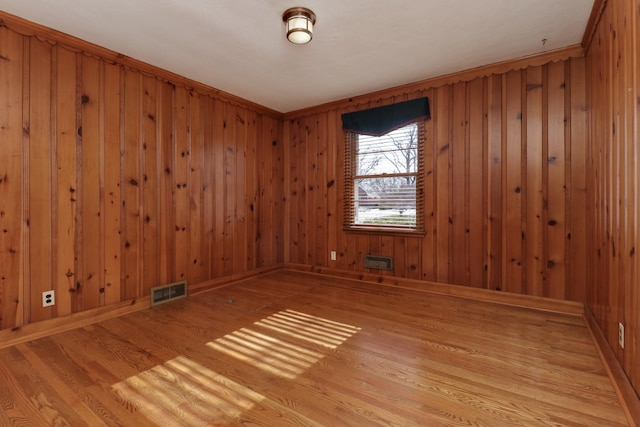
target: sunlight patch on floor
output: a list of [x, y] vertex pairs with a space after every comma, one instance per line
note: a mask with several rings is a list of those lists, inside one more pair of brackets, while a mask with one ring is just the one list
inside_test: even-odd
[[171, 425], [173, 420], [178, 425], [202, 425], [206, 423], [224, 423], [234, 420], [263, 400], [264, 396], [225, 377], [183, 356], [179, 356], [114, 385], [113, 388], [123, 401], [129, 402], [132, 409], [139, 411], [152, 421], [160, 425]]
[[284, 378], [293, 379], [311, 366], [322, 357], [321, 353], [310, 353], [302, 347], [290, 344], [272, 337], [266, 337], [252, 330], [244, 328], [206, 344], [211, 348], [226, 354], [276, 376]]
[[[124, 405], [133, 411], [139, 411], [153, 422], [163, 425], [189, 425], [224, 424], [238, 419], [266, 398], [262, 395], [184, 356], [179, 356], [112, 386]], [[284, 310], [255, 322], [252, 326], [239, 329], [206, 344], [209, 348], [253, 366], [270, 375], [291, 380], [303, 373], [324, 357], [326, 349], [334, 349], [358, 332], [361, 328], [291, 310]]]
[[[282, 378], [293, 379], [311, 367], [323, 357], [322, 348], [334, 349], [360, 330], [360, 328], [291, 310], [284, 310], [253, 323], [255, 328], [242, 328], [206, 344], [211, 348], [256, 367], [268, 373]], [[291, 338], [321, 346], [317, 350], [292, 343]]]
[[341, 344], [360, 330], [360, 328], [353, 326], [336, 322], [318, 317], [291, 310], [283, 310], [255, 323], [255, 325], [301, 340], [332, 349], [336, 348]]

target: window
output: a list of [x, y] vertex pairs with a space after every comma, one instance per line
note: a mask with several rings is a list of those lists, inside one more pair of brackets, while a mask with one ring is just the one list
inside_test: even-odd
[[345, 229], [378, 229], [415, 232], [423, 232], [423, 173], [424, 121], [419, 120], [378, 136], [373, 136], [350, 131], [346, 133], [345, 216]]
[[424, 169], [425, 121], [430, 119], [429, 98], [420, 98], [385, 106], [342, 114], [342, 122], [345, 133], [345, 154], [344, 183], [345, 222], [344, 226], [346, 230], [362, 230], [424, 233]]

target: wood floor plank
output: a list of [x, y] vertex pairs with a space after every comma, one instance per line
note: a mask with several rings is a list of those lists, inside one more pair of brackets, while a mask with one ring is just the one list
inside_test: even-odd
[[282, 270], [191, 297], [0, 350], [0, 425], [94, 425], [179, 426], [187, 425], [332, 426], [586, 426], [622, 426], [629, 425], [582, 317], [339, 279]]

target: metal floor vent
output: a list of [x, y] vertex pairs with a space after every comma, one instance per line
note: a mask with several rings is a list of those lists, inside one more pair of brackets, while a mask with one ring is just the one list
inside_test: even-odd
[[393, 264], [392, 257], [382, 256], [369, 255], [365, 255], [364, 260], [364, 267], [367, 268], [387, 270], [392, 270]]
[[176, 299], [185, 298], [187, 295], [187, 281], [181, 281], [151, 288], [150, 292], [151, 300], [151, 306], [157, 305], [176, 300]]

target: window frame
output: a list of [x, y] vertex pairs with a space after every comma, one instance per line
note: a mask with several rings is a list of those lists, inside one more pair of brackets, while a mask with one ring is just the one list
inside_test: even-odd
[[[417, 147], [415, 196], [416, 208], [416, 226], [387, 225], [383, 224], [355, 224], [356, 204], [356, 180], [367, 175], [357, 176], [358, 164], [357, 152], [358, 136], [366, 134], [348, 130], [344, 131], [345, 150], [344, 157], [345, 161], [344, 174], [344, 219], [343, 230], [347, 232], [399, 235], [403, 234], [412, 235], [425, 235], [425, 208], [424, 197], [425, 193], [424, 183], [425, 179], [424, 154], [426, 138], [425, 118], [420, 118], [404, 124], [385, 133], [388, 134], [399, 128], [413, 124], [417, 124], [418, 138]], [[398, 174], [390, 173], [390, 177]], [[378, 176], [381, 174], [373, 174], [370, 176]]]

